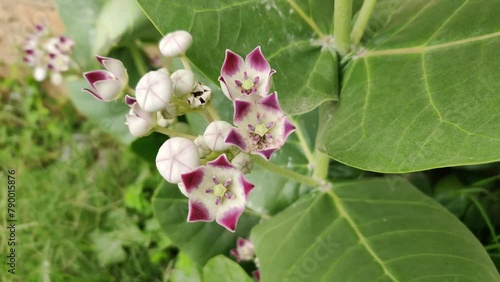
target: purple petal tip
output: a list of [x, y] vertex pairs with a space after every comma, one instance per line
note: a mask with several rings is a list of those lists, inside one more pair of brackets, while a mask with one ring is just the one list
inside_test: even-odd
[[260, 46], [258, 46], [247, 55], [246, 60], [249, 63], [250, 67], [260, 72], [267, 72], [271, 69], [269, 64], [262, 53]]
[[236, 146], [240, 148], [241, 150], [246, 151], [247, 149], [247, 145], [243, 137], [240, 133], [235, 130], [237, 129], [231, 129], [228, 135], [225, 140], [226, 143], [235, 145]]
[[234, 167], [228, 160], [225, 154], [223, 154], [213, 161], [207, 163], [207, 165], [223, 168], [229, 169], [230, 168], [234, 168]]
[[253, 103], [248, 101], [240, 100], [235, 100], [234, 103], [235, 110], [234, 113], [233, 121], [239, 121], [243, 119], [248, 114], [251, 109]]
[[243, 212], [243, 208], [234, 208], [224, 213], [221, 217], [216, 220], [220, 225], [224, 227], [228, 230], [232, 232], [234, 232], [237, 224], [237, 222], [240, 216]]
[[259, 100], [258, 103], [263, 106], [276, 111], [281, 111], [281, 107], [280, 107], [276, 92], [274, 92], [269, 95]]
[[203, 221], [208, 222], [214, 220], [210, 218], [210, 215], [208, 209], [204, 204], [199, 202], [189, 201], [189, 207], [188, 222]]
[[[247, 180], [243, 175], [242, 173], [241, 175], [241, 181], [243, 185], [245, 197], [247, 197], [249, 193], [253, 190], [254, 186], [254, 185]], [[245, 240], [243, 239], [241, 239], [243, 244], [244, 244]], [[240, 239], [238, 239], [238, 246], [240, 243]]]
[[185, 186], [186, 190], [188, 194], [194, 189], [201, 183], [203, 179], [204, 173], [203, 169], [200, 167], [190, 172], [182, 174], [181, 177], [182, 181]]
[[290, 121], [288, 118], [285, 118], [284, 125], [285, 129], [284, 131], [283, 138], [285, 141], [288, 137], [296, 128]]
[[244, 64], [243, 60], [240, 56], [228, 49], [227, 51], [226, 49], [226, 54], [224, 62], [221, 70], [221, 74], [224, 76], [231, 76], [238, 72], [243, 65]]
[[256, 151], [255, 153], [260, 155], [267, 159], [268, 160], [272, 157], [273, 153], [277, 150], [275, 147], [274, 149], [270, 149], [266, 150]]

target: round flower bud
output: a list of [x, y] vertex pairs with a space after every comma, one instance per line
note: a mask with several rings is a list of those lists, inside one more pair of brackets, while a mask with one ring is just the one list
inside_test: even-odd
[[190, 47], [192, 43], [192, 37], [190, 33], [186, 31], [180, 30], [181, 31], [176, 31], [168, 34], [162, 38], [159, 44], [159, 49], [163, 56], [170, 57], [174, 57], [185, 54], [185, 53]]
[[183, 182], [179, 182], [181, 183], [178, 183], [178, 187], [180, 191], [184, 196], [188, 197], [188, 195], [186, 189], [186, 188]]
[[233, 128], [232, 125], [224, 121], [215, 121], [210, 123], [206, 129], [203, 136], [205, 142], [208, 148], [214, 151], [224, 151], [230, 148], [233, 145], [225, 143], [225, 140], [228, 135], [230, 130]]
[[252, 157], [248, 154], [243, 152], [239, 152], [231, 161], [232, 165], [245, 174], [250, 173], [253, 167], [253, 161]]
[[195, 79], [194, 75], [191, 71], [183, 69], [181, 69], [176, 71], [171, 75], [171, 79], [173, 83], [174, 93], [175, 96], [180, 97], [186, 96], [188, 94], [192, 91], [195, 85]]
[[134, 103], [130, 111], [126, 116], [126, 124], [128, 127], [131, 134], [136, 137], [141, 137], [150, 134], [155, 125], [156, 120], [155, 119], [155, 115], [156, 114], [144, 111], [137, 103]]
[[136, 90], [136, 97], [137, 101], [141, 108], [149, 112], [154, 112], [159, 111], [165, 108], [170, 102], [172, 97], [173, 91], [172, 81], [168, 75], [162, 72], [158, 71], [150, 71], [140, 79], [137, 85]]
[[166, 141], [160, 148], [156, 157], [156, 165], [159, 172], [168, 182], [176, 184], [181, 182], [181, 175], [191, 171], [200, 165], [200, 159], [197, 147], [194, 142], [188, 139], [180, 137], [175, 137]]
[[207, 146], [203, 137], [204, 136], [198, 136], [194, 141], [195, 144], [197, 145], [200, 156], [202, 158], [206, 156], [211, 153], [211, 151], [209, 147]]

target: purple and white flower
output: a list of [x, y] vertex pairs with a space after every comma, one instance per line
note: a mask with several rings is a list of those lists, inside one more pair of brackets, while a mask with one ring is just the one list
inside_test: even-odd
[[269, 92], [272, 81], [271, 76], [276, 71], [272, 69], [263, 55], [260, 47], [257, 47], [248, 54], [245, 60], [244, 60], [238, 55], [230, 50], [226, 50], [226, 54], [219, 79], [223, 93], [231, 100], [234, 100], [238, 98], [247, 99], [254, 101], [266, 96]]
[[130, 112], [126, 116], [126, 124], [128, 127], [130, 132], [133, 136], [140, 137], [148, 135], [153, 129], [156, 124], [156, 114], [148, 112], [142, 109], [137, 103], [133, 103]]
[[237, 247], [234, 249], [230, 249], [230, 254], [234, 256], [236, 258], [237, 262], [244, 261], [249, 261], [253, 260], [255, 256], [255, 252], [253, 243], [249, 240], [244, 239], [240, 237], [237, 240]]
[[239, 218], [245, 208], [248, 194], [255, 187], [244, 176], [242, 172], [235, 168], [228, 160], [225, 153], [213, 161], [207, 163], [205, 166], [201, 166], [190, 172], [181, 175], [182, 180], [189, 198], [189, 205], [188, 222], [195, 222], [197, 221], [210, 222], [214, 220], [220, 225], [224, 227], [230, 231], [234, 232]]
[[92, 89], [84, 88], [83, 90], [101, 101], [107, 102], [115, 100], [122, 96], [128, 85], [128, 74], [122, 62], [116, 59], [99, 56], [95, 56], [98, 61], [106, 70], [98, 70], [86, 72], [83, 75], [92, 87]]
[[200, 165], [200, 159], [197, 147], [194, 142], [188, 139], [180, 137], [175, 137], [167, 140], [160, 148], [156, 157], [156, 165], [158, 170], [164, 179], [171, 183], [177, 184], [182, 181], [181, 176], [184, 173], [192, 171]]
[[248, 101], [238, 99], [234, 101], [235, 110], [234, 114], [233, 123], [239, 128], [231, 129], [225, 141], [238, 147], [244, 152], [262, 155], [265, 159], [270, 159], [273, 153], [283, 145], [290, 134], [295, 130], [294, 126], [286, 116], [279, 104], [276, 92], [273, 93], [259, 100], [255, 103]]

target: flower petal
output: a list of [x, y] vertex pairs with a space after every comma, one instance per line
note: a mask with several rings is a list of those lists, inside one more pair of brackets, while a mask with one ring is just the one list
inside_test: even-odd
[[201, 184], [205, 175], [204, 168], [200, 167], [190, 172], [185, 173], [181, 175], [182, 182], [184, 185], [186, 192], [190, 194], [193, 189], [199, 188], [198, 186]]
[[114, 77], [110, 72], [103, 70], [94, 70], [96, 71], [91, 71], [83, 73], [84, 78], [89, 82], [94, 89], [96, 89], [94, 85], [97, 81], [106, 80], [112, 80], [115, 78]]
[[121, 85], [119, 81], [117, 80], [101, 80], [94, 83], [94, 87], [97, 93], [99, 93], [100, 97], [102, 97], [103, 101], [107, 101], [105, 102], [111, 101], [117, 98], [122, 94], [121, 89]]
[[229, 77], [234, 75], [242, 71], [242, 68], [244, 68], [245, 64], [244, 60], [237, 54], [228, 49], [226, 50], [225, 59], [221, 69], [221, 75]]
[[286, 140], [288, 137], [296, 128], [290, 121], [287, 117], [285, 117], [284, 122], [284, 127], [283, 140]]
[[211, 150], [220, 152], [225, 151], [231, 148], [231, 144], [225, 143], [225, 139], [230, 131], [233, 127], [232, 125], [224, 121], [214, 121], [209, 124], [204, 133], [203, 138], [207, 147]]
[[222, 213], [218, 213], [216, 218], [216, 222], [227, 229], [232, 232], [234, 232], [237, 224], [237, 222], [240, 216], [243, 212], [244, 210], [244, 206], [242, 207], [236, 207], [229, 210], [225, 211]]
[[95, 98], [101, 101], [103, 101], [102, 97], [98, 95], [98, 94], [91, 90], [87, 88], [85, 88], [81, 90], [90, 94]]
[[233, 96], [231, 94], [231, 90], [230, 92], [229, 87], [225, 81], [226, 80], [222, 77], [224, 76], [219, 76], [218, 80], [219, 80], [222, 92], [223, 92], [225, 96], [231, 100], [234, 100]]
[[235, 123], [244, 119], [250, 111], [252, 107], [253, 103], [251, 102], [237, 99], [237, 100], [234, 101], [234, 109], [235, 107], [233, 121]]
[[262, 77], [267, 76], [270, 74], [271, 68], [268, 62], [262, 54], [260, 46], [258, 46], [252, 51], [248, 54], [245, 60], [246, 63], [248, 67], [260, 72]]
[[262, 156], [268, 160], [270, 159], [272, 155], [278, 148], [273, 148], [271, 149], [264, 150], [258, 151], [254, 151], [255, 154], [258, 154]]
[[127, 122], [126, 123], [128, 126], [130, 132], [133, 136], [140, 137], [144, 136], [150, 133], [152, 127], [151, 122], [148, 121], [140, 117], [135, 115], [127, 114], [126, 117]]
[[214, 213], [211, 213], [209, 207], [207, 207], [205, 203], [194, 201], [190, 199], [189, 204], [188, 222], [194, 222], [198, 221], [209, 222], [213, 221], [215, 217]]
[[241, 150], [246, 151], [247, 149], [247, 144], [245, 140], [241, 134], [235, 129], [231, 129], [231, 130], [225, 140], [226, 143], [232, 144], [240, 148]]
[[240, 179], [243, 185], [244, 194], [245, 196], [245, 200], [246, 200], [249, 193], [253, 190], [254, 186], [254, 185], [247, 180], [244, 176], [245, 175], [241, 174]]
[[234, 168], [232, 169], [236, 168], [230, 163], [225, 154], [222, 154], [216, 159], [212, 161], [207, 163], [208, 166], [216, 167], [225, 169], [229, 169]]
[[126, 95], [125, 98], [125, 103], [129, 106], [133, 106], [136, 101], [137, 101], [136, 98], [128, 95]]
[[276, 111], [282, 111], [281, 107], [280, 107], [276, 92], [274, 92], [269, 95], [259, 100], [257, 103], [261, 105], [265, 108]]

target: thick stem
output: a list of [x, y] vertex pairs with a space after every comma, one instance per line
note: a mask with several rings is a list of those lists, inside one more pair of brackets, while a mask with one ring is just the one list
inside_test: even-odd
[[213, 105], [212, 102], [209, 102], [205, 107], [206, 110], [212, 118], [214, 120], [221, 120], [221, 119], [217, 111]]
[[192, 71], [188, 58], [184, 55], [181, 55], [180, 58], [181, 62], [183, 66], [186, 70]]
[[352, 6], [352, 0], [335, 0], [334, 15], [334, 32], [335, 46], [338, 53], [343, 56], [349, 52], [350, 48], [350, 34], [351, 28]]
[[359, 13], [356, 21], [353, 27], [351, 34], [351, 41], [352, 45], [357, 46], [359, 43], [363, 35], [369, 20], [374, 8], [377, 1], [378, 0], [364, 0], [363, 6], [362, 7]]
[[310, 149], [307, 141], [301, 127], [298, 123], [298, 122], [294, 120], [290, 115], [289, 117], [288, 117], [292, 123], [293, 123], [296, 129], [295, 132], [299, 141], [300, 146], [310, 165], [314, 163], [314, 157]]
[[131, 52], [132, 58], [137, 69], [140, 75], [143, 76], [147, 73], [147, 67], [145, 64], [140, 52], [140, 49], [136, 47], [132, 47], [134, 48], [131, 48]]
[[268, 161], [259, 156], [255, 156], [253, 159], [255, 164], [259, 165], [261, 167], [281, 176], [292, 179], [298, 182], [309, 186], [316, 187], [320, 185], [320, 182], [308, 176], [300, 174], [290, 170], [284, 168]]
[[196, 136], [191, 135], [175, 131], [171, 129], [162, 127], [160, 126], [158, 126], [154, 128], [154, 130], [160, 133], [167, 135], [171, 137], [181, 137], [186, 138], [191, 140], [195, 140], [196, 138]]
[[319, 151], [320, 150], [315, 150], [315, 163], [314, 167], [313, 178], [318, 179], [326, 179], [328, 174], [329, 160], [331, 159], [326, 154]]

